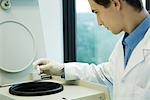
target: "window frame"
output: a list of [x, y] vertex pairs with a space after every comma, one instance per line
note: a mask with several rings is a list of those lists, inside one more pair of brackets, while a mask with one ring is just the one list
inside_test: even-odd
[[146, 8], [150, 14], [150, 0], [146, 0]]
[[64, 46], [64, 60], [65, 64], [67, 62], [72, 62], [76, 61], [76, 35], [75, 37], [76, 31], [76, 24], [75, 20], [76, 22], [75, 18], [76, 20], [75, 16], [76, 16], [75, 0], [63, 0], [63, 36], [64, 40], [63, 38]]

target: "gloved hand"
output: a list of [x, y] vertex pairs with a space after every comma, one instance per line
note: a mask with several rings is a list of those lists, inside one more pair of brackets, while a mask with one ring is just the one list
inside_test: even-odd
[[64, 66], [63, 64], [60, 64], [53, 61], [51, 61], [45, 58], [41, 58], [41, 59], [36, 60], [38, 61], [33, 62], [33, 67], [39, 67], [40, 71], [40, 73], [44, 73], [48, 75], [52, 75], [61, 76], [63, 72]]

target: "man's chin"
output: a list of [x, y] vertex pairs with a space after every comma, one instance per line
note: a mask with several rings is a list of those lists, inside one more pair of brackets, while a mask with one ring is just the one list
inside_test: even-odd
[[113, 33], [111, 34], [117, 35], [123, 32], [121, 31], [117, 31], [109, 30]]
[[112, 34], [117, 35], [124, 33], [125, 32], [122, 31], [118, 32], [112, 32]]
[[112, 34], [117, 35], [120, 33], [112, 32]]

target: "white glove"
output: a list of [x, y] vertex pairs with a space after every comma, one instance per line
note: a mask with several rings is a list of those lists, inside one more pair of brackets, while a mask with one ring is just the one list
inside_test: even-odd
[[38, 61], [33, 62], [33, 67], [39, 67], [40, 71], [40, 73], [44, 73], [48, 75], [52, 75], [61, 76], [63, 72], [64, 66], [63, 64], [60, 64], [53, 61], [51, 61], [45, 58], [41, 58], [41, 59], [36, 60]]

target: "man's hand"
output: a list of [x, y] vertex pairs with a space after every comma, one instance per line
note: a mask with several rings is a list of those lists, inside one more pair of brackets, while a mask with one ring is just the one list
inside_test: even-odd
[[42, 59], [39, 59], [33, 63], [33, 67], [39, 67], [40, 71], [40, 73], [44, 73], [50, 75], [52, 75], [61, 76], [64, 68], [64, 65], [62, 64], [57, 63], [53, 61], [51, 61], [45, 58], [40, 58]]

